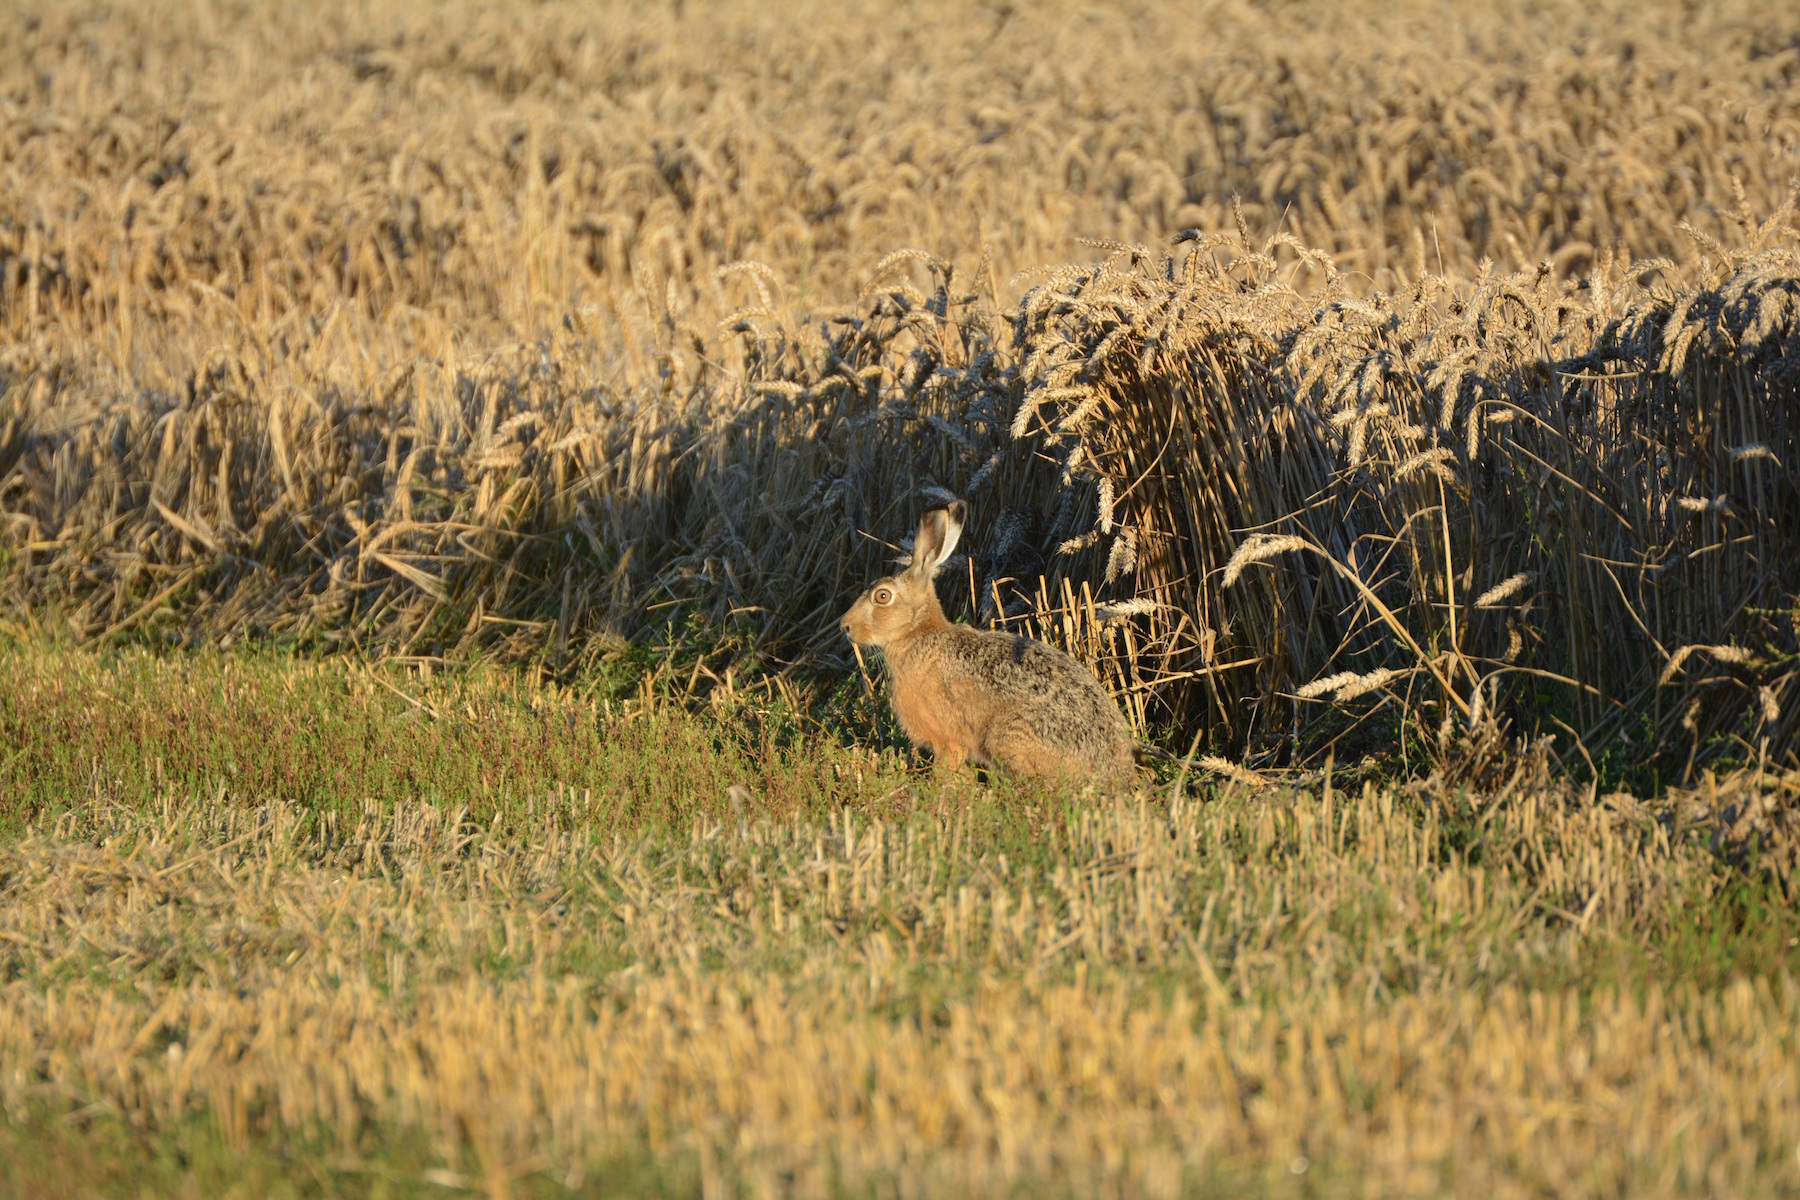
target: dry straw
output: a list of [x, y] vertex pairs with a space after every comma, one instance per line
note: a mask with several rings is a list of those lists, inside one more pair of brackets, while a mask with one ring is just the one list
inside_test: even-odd
[[621, 1152], [700, 1162], [714, 1182], [804, 1197], [894, 1186], [901, 1194], [1016, 1195], [1022, 1185], [1161, 1196], [1307, 1157], [1351, 1194], [1529, 1196], [1607, 1186], [1645, 1196], [1792, 1188], [1800, 1109], [1793, 1078], [1800, 991], [1787, 976], [1563, 991], [1527, 981], [1574, 976], [1611, 945], [1658, 938], [1727, 881], [1701, 840], [1671, 841], [1676, 825], [1733, 840], [1757, 835], [1792, 870], [1791, 781], [1749, 774], [1668, 798], [1660, 820], [1625, 796], [1600, 804], [1523, 766], [1484, 807], [1482, 862], [1468, 862], [1440, 822], [1452, 791], [1294, 794], [1224, 761], [1213, 768], [1258, 789], [1168, 809], [1131, 801], [1091, 806], [1046, 831], [1042, 861], [1014, 862], [965, 830], [966, 812], [891, 822], [844, 813], [821, 822], [698, 818], [686, 836], [635, 838], [605, 832], [587, 795], [559, 788], [503, 822], [410, 802], [337, 823], [266, 797], [228, 795], [134, 812], [98, 786], [76, 809], [0, 850], [0, 1105], [13, 1120], [51, 1108], [78, 1122], [106, 1113], [157, 1130], [204, 1111], [230, 1143], [319, 1129], [353, 1162], [362, 1130], [415, 1130], [485, 1195], [508, 1195], [518, 1171], [577, 1187]]

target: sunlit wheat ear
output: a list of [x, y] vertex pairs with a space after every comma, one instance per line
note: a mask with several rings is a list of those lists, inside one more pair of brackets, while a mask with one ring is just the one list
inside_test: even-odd
[[1762, 459], [1773, 462], [1778, 468], [1781, 464], [1779, 458], [1766, 444], [1754, 443], [1737, 447], [1729, 451], [1734, 462], [1740, 462]]
[[1105, 581], [1109, 584], [1115, 583], [1118, 579], [1135, 571], [1138, 563], [1138, 544], [1136, 531], [1130, 528], [1122, 528], [1110, 547], [1105, 572]]
[[1009, 436], [1015, 440], [1024, 438], [1029, 431], [1031, 420], [1037, 409], [1039, 401], [1029, 394], [1019, 405], [1009, 428]]
[[1114, 519], [1115, 486], [1110, 476], [1102, 476], [1097, 487], [1097, 527], [1102, 534], [1108, 534], [1112, 531]]
[[1352, 677], [1341, 684], [1336, 691], [1335, 700], [1340, 703], [1352, 700], [1382, 687], [1394, 680], [1405, 676], [1414, 672], [1383, 668], [1366, 674]]
[[1297, 689], [1295, 695], [1302, 699], [1314, 699], [1332, 693], [1345, 686], [1359, 681], [1363, 677], [1355, 672], [1341, 672], [1311, 682]]
[[1089, 389], [1087, 395], [1058, 423], [1057, 430], [1067, 432], [1081, 429], [1099, 408], [1103, 400], [1102, 394], [1096, 389]]
[[1067, 456], [1063, 463], [1060, 478], [1061, 484], [1066, 490], [1074, 480], [1089, 452], [1088, 442], [1083, 441], [1077, 443]]
[[1100, 536], [1095, 530], [1061, 542], [1056, 548], [1055, 553], [1059, 556], [1076, 554], [1091, 547], [1099, 542]]
[[1765, 724], [1775, 724], [1781, 716], [1781, 709], [1774, 691], [1770, 686], [1765, 685], [1758, 688], [1757, 698], [1761, 717]]
[[765, 327], [778, 330], [782, 325], [782, 320], [779, 314], [766, 306], [755, 306], [732, 311], [718, 320], [718, 327], [734, 334], [753, 334], [758, 332], [757, 320], [763, 322]]
[[798, 382], [785, 380], [759, 380], [750, 384], [750, 391], [760, 396], [778, 396], [790, 399], [797, 399], [806, 393], [806, 385]]
[[1475, 602], [1475, 607], [1479, 609], [1497, 607], [1521, 591], [1536, 578], [1536, 572], [1520, 572], [1509, 577], [1480, 595]]
[[1447, 448], [1439, 447], [1420, 452], [1403, 463], [1396, 473], [1397, 478], [1404, 479], [1421, 470], [1429, 470], [1447, 482], [1458, 482], [1458, 475], [1445, 464], [1455, 458], [1453, 452]]
[[1095, 606], [1095, 617], [1103, 623], [1112, 623], [1128, 619], [1135, 616], [1146, 616], [1155, 613], [1164, 606], [1147, 597], [1138, 597], [1133, 599]]
[[1366, 419], [1354, 420], [1350, 425], [1351, 434], [1346, 453], [1346, 466], [1352, 470], [1361, 465], [1365, 453], [1367, 436], [1370, 421]]
[[1313, 548], [1309, 539], [1296, 535], [1255, 535], [1240, 545], [1227, 562], [1222, 579], [1222, 586], [1228, 588], [1233, 586], [1245, 568], [1289, 552]]
[[1683, 645], [1673, 653], [1658, 680], [1659, 687], [1668, 685], [1681, 670], [1689, 657], [1697, 653], [1704, 653], [1720, 664], [1747, 666], [1757, 665], [1761, 662], [1752, 652], [1742, 647], [1730, 645]]
[[1259, 790], [1273, 786], [1273, 781], [1264, 775], [1218, 756], [1208, 755], [1195, 759], [1195, 765], [1232, 781]]
[[775, 303], [774, 292], [780, 285], [780, 278], [772, 268], [761, 262], [746, 260], [720, 266], [714, 276], [722, 282], [738, 275], [746, 276], [751, 279], [758, 294], [759, 302], [764, 309], [772, 309]]

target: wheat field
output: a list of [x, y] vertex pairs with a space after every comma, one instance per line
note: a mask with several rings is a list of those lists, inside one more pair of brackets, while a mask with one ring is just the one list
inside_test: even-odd
[[[1800, 744], [1800, 247], [1800, 12], [1776, 0], [1439, 3], [565, 3], [15, 0], [0, 10], [0, 1189], [32, 1194], [529, 1195], [1778, 1195], [1800, 1186], [1794, 875]], [[834, 619], [945, 495], [971, 502], [971, 531], [941, 590], [953, 616], [1045, 637], [1095, 667], [1140, 732], [1184, 757], [1132, 799], [1041, 795], [1000, 781], [925, 783]]]
[[1800, 171], [1794, 16], [1785, 5], [1168, 7], [880, 8], [416, 5], [233, 8], [192, 3], [14, 9], [1, 65], [6, 179], [0, 225], [0, 483], [8, 606], [84, 638], [274, 639], [409, 658], [480, 653], [578, 664], [596, 645], [693, 621], [802, 673], [849, 669], [830, 620], [939, 490], [966, 495], [976, 513], [963, 607], [1059, 639], [1106, 674], [1140, 726], [1248, 759], [1321, 761], [1346, 736], [1446, 760], [1526, 737], [1562, 737], [1564, 757], [1690, 781], [1695, 762], [1790, 756], [1794, 490], [1791, 407], [1796, 279], [1789, 183]]

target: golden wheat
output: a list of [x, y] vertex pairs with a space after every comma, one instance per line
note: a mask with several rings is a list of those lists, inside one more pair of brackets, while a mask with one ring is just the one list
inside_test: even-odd
[[[1778, 718], [1800, 587], [1789, 463], [1800, 450], [1791, 421], [1793, 330], [1784, 314], [1800, 286], [1800, 259], [1787, 244], [1791, 199], [1766, 221], [1746, 221], [1747, 254], [1724, 254], [1690, 290], [1645, 287], [1615, 270], [1557, 286], [1548, 269], [1505, 276], [1489, 271], [1468, 287], [1429, 276], [1400, 293], [1361, 300], [1332, 285], [1305, 296], [1280, 282], [1273, 251], [1217, 238], [1232, 263], [1134, 250], [1045, 286], [1020, 305], [1025, 420], [1011, 431], [1065, 461], [1055, 535], [1069, 576], [1099, 581], [1112, 557], [1099, 528], [1102, 496], [1128, 495], [1103, 506], [1113, 538], [1132, 537], [1132, 590], [1156, 602], [1128, 655], [1152, 692], [1177, 713], [1203, 707], [1207, 723], [1251, 748], [1309, 720], [1287, 704], [1334, 692], [1338, 706], [1367, 690], [1317, 686], [1347, 670], [1385, 685], [1381, 702], [1448, 742], [1493, 741], [1492, 723], [1520, 720], [1544, 733], [1545, 692], [1580, 753], [1637, 755], [1680, 742], [1792, 753], [1795, 733]], [[1693, 646], [1735, 671], [1705, 676], [1706, 721], [1674, 732], [1691, 694], [1665, 691]], [[1783, 648], [1771, 662], [1746, 647]]]
[[[93, 636], [278, 637], [413, 658], [470, 650], [584, 662], [600, 639], [686, 618], [742, 627], [775, 659], [846, 670], [830, 619], [934, 488], [968, 494], [977, 515], [962, 587], [972, 617], [1021, 623], [1094, 661], [1141, 723], [1204, 727], [1237, 758], [1327, 745], [1341, 719], [1434, 730], [1442, 747], [1572, 730], [1581, 755], [1785, 757], [1797, 738], [1778, 665], [1659, 680], [1684, 645], [1792, 646], [1792, 372], [1797, 287], [1785, 186], [1800, 164], [1794, 14], [1784, 5], [1446, 5], [987, 10], [925, 4], [900, 21], [879, 7], [535, 7], [525, 13], [409, 3], [237, 10], [200, 3], [13, 9], [0, 51], [0, 585], [12, 610]], [[1407, 681], [1320, 723], [1298, 689], [1343, 671]], [[1313, 546], [1222, 583], [1251, 535], [1304, 538]], [[1537, 580], [1504, 609], [1479, 600], [1519, 573]]]

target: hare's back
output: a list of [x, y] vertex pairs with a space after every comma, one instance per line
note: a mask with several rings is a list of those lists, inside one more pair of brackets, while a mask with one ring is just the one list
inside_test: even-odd
[[1102, 741], [1112, 741], [1126, 728], [1116, 705], [1089, 669], [1065, 653], [1039, 641], [1012, 634], [956, 627], [955, 657], [960, 669], [972, 675], [976, 684], [1006, 707], [1032, 715], [1031, 725], [1044, 725], [1043, 732], [1065, 740], [1079, 729]]

